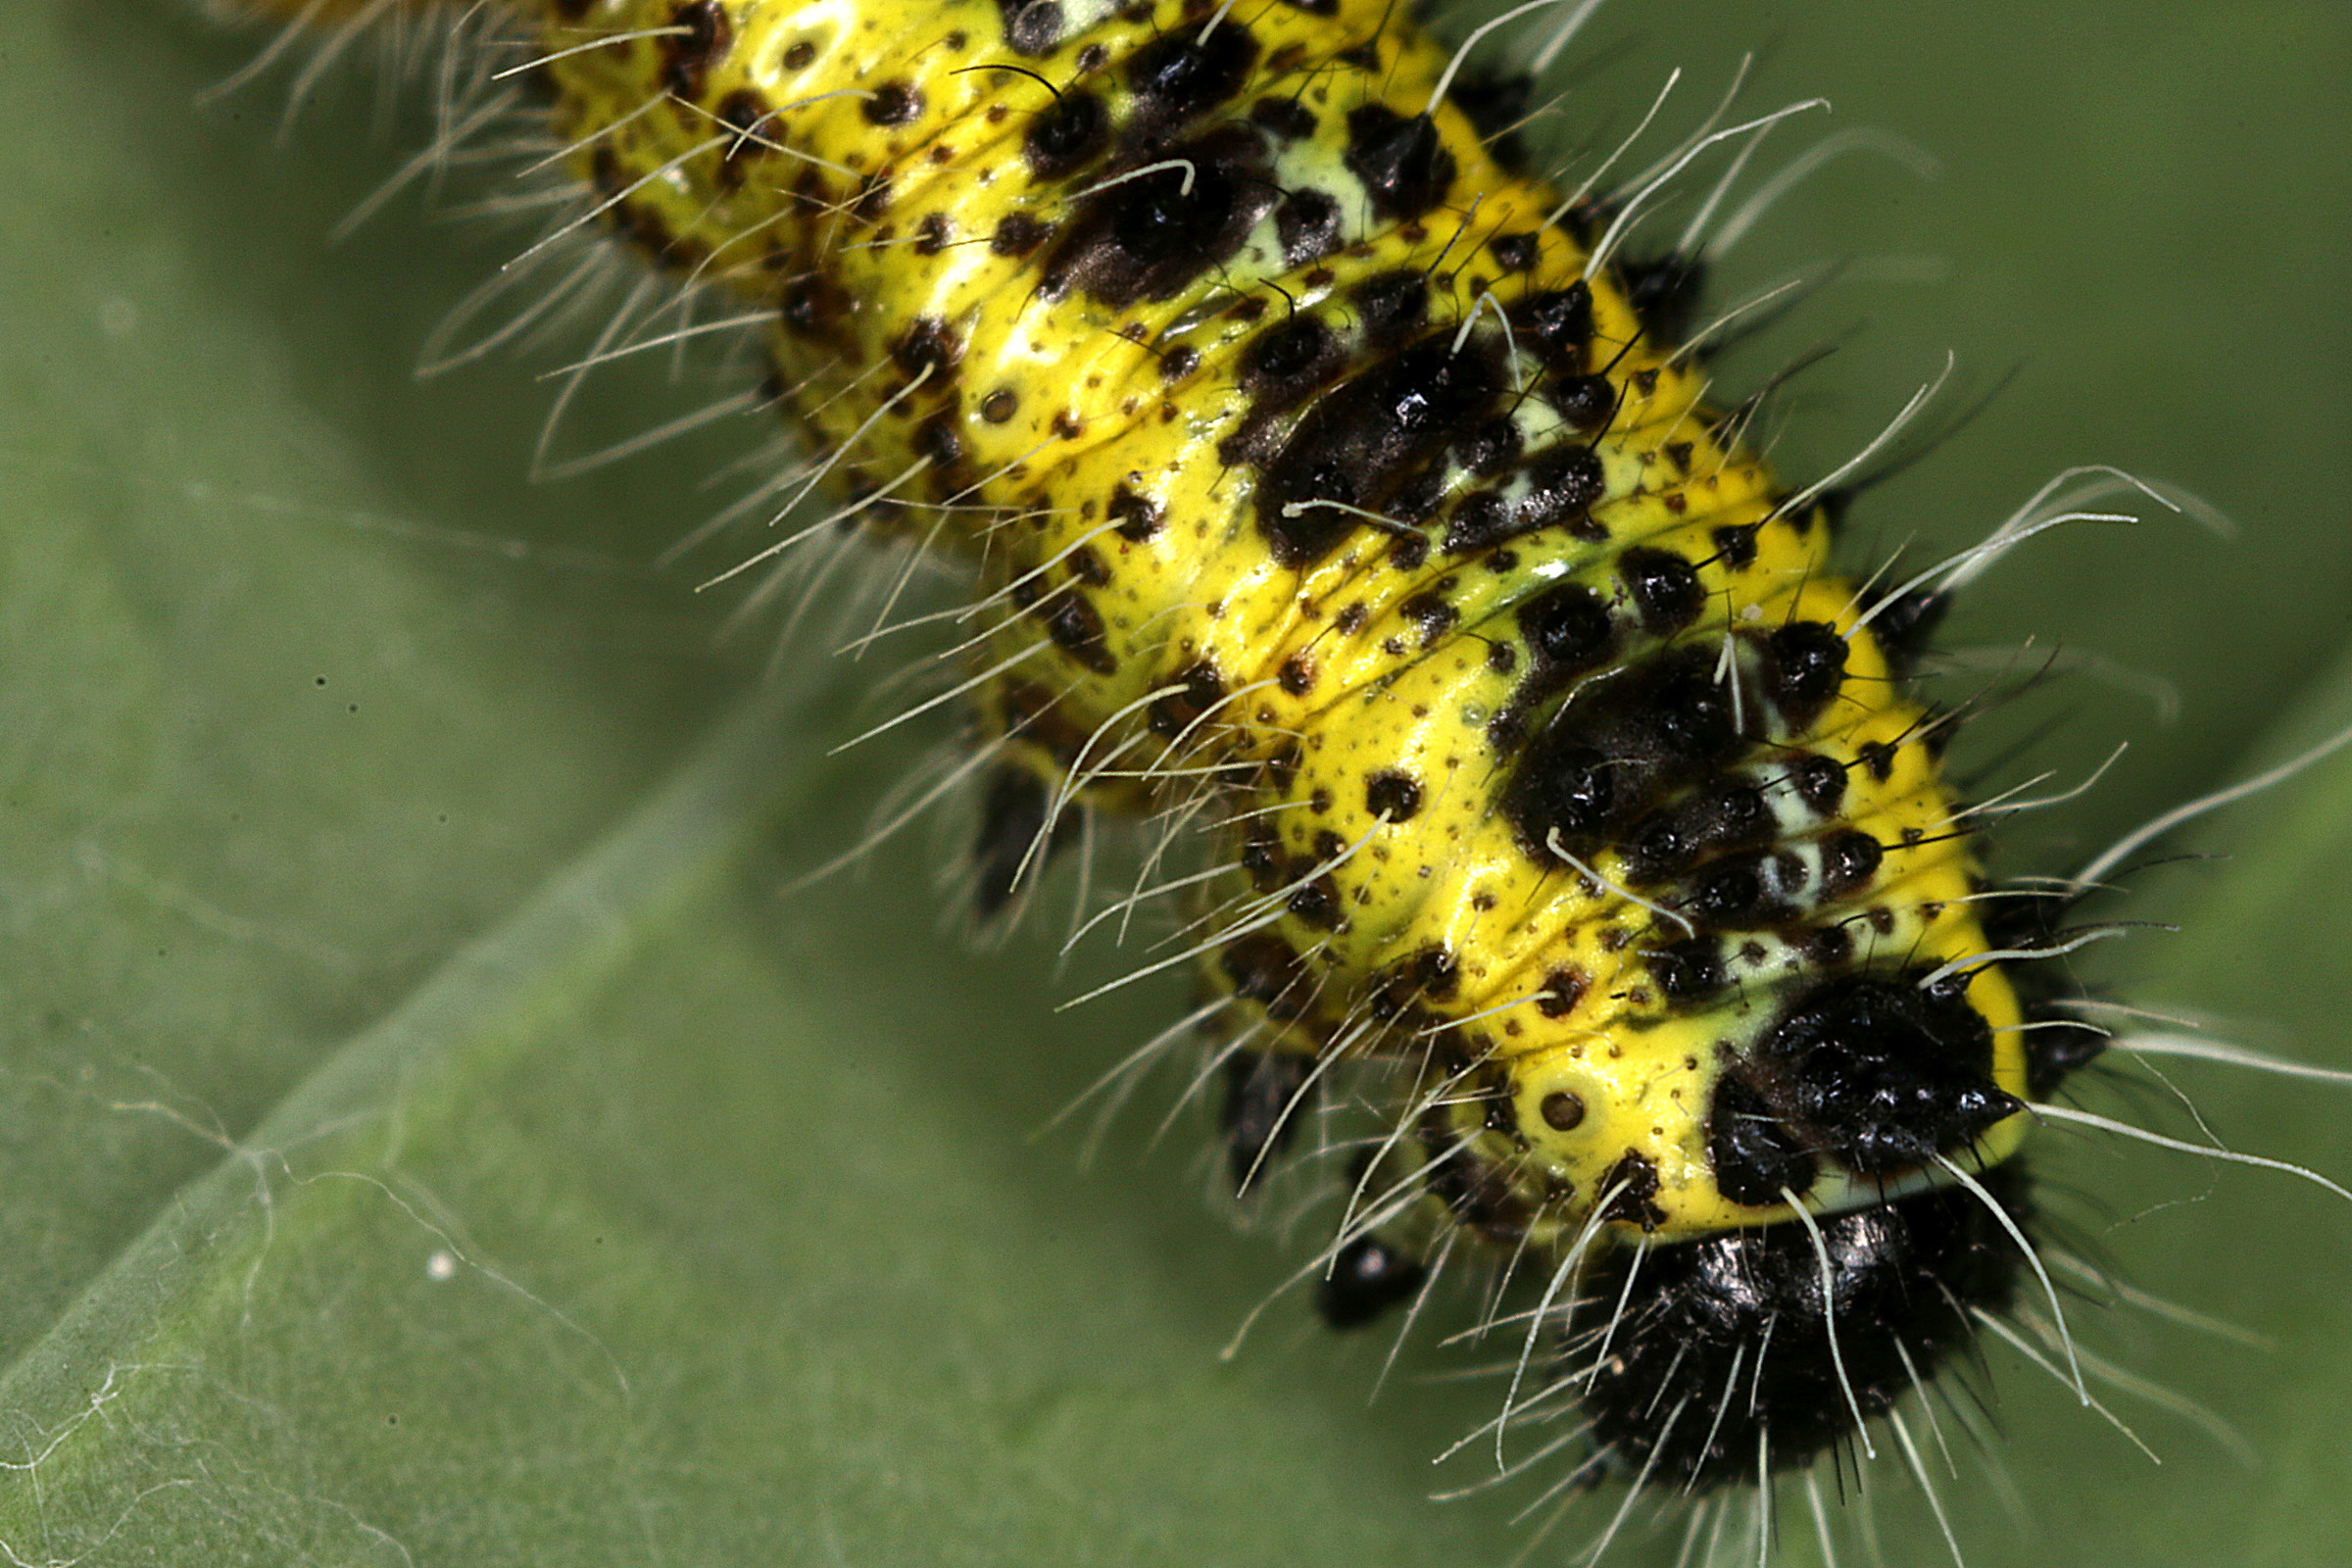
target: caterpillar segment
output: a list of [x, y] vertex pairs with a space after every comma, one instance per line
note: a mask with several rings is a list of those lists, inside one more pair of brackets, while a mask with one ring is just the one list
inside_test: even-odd
[[[1747, 1483], [1849, 1442], [2009, 1295], [2031, 1207], [2017, 1163], [2030, 1073], [2019, 996], [1980, 919], [1982, 881], [1937, 755], [1950, 726], [1909, 698], [1879, 631], [1896, 619], [1832, 569], [1825, 508], [1780, 483], [1705, 395], [1701, 357], [1682, 346], [1698, 270], [1689, 259], [1592, 263], [1625, 216], [1512, 171], [1488, 148], [1508, 90], [1444, 95], [1451, 57], [1384, 0], [775, 3], [771, 0], [553, 0], [514, 10], [535, 29], [555, 127], [607, 226], [675, 274], [772, 308], [773, 394], [860, 526], [961, 556], [977, 580], [974, 709], [997, 760], [978, 854], [982, 904], [1004, 904], [1075, 810], [1144, 813], [1195, 803], [1215, 819], [1221, 875], [1200, 912], [1198, 961], [1227, 1054], [1227, 1129], [1238, 1182], [1273, 1160], [1330, 1069], [1368, 1064], [1393, 1085], [1387, 1131], [1356, 1188], [1411, 1200], [1351, 1206], [1320, 1293], [1326, 1316], [1346, 1327], [1421, 1289], [1430, 1253], [1463, 1243], [1549, 1279], [1557, 1370], [1595, 1420], [1598, 1473]], [[1726, 1420], [1716, 1387], [1746, 1364], [1757, 1392]]]

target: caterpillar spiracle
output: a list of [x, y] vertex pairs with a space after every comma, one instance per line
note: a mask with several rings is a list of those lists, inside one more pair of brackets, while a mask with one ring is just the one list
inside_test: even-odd
[[[756, 505], [783, 524], [728, 573], [762, 569], [851, 526], [965, 573], [956, 701], [971, 716], [972, 905], [985, 917], [1021, 902], [1083, 820], [1144, 819], [1183, 929], [1152, 966], [1190, 968], [1235, 1190], [1305, 1166], [1331, 1194], [1338, 1223], [1300, 1274], [1335, 1328], [1442, 1315], [1441, 1282], [1476, 1274], [1506, 1393], [1483, 1443], [1552, 1494], [1616, 1489], [1585, 1555], [1598, 1558], [1644, 1496], [1699, 1496], [1692, 1520], [1770, 1549], [1775, 1507], [1809, 1513], [1830, 1555], [1838, 1496], [1884, 1456], [1934, 1501], [1931, 1385], [1996, 1338], [2090, 1395], [2025, 1147], [2035, 1121], [2083, 1118], [2052, 1096], [2110, 1046], [2118, 1016], [2080, 992], [2064, 958], [2108, 931], [2068, 913], [2149, 838], [2136, 834], [2061, 880], [1988, 881], [1979, 836], [2018, 801], [1965, 801], [1942, 757], [1967, 709], [1929, 702], [1911, 678], [1951, 597], [2030, 537], [2131, 505], [2194, 512], [2189, 497], [2104, 467], [2062, 473], [1969, 550], [1854, 578], [1832, 560], [1841, 514], [1904, 426], [1806, 483], [1780, 479], [1759, 450], [1756, 401], [1713, 403], [1710, 358], [1740, 322], [1700, 309], [1707, 240], [1752, 149], [1809, 103], [1755, 116], [1723, 107], [1663, 153], [1605, 146], [1568, 174], [1540, 173], [1516, 150], [1537, 101], [1383, 0], [928, 0], [919, 6], [761, 0], [274, 0], [304, 37], [447, 15], [465, 132], [538, 115], [575, 195], [530, 254], [603, 230], [662, 278], [760, 319], [770, 404], [808, 456], [762, 484]], [[1531, 29], [1541, 75], [1594, 10], [1593, 0], [1537, 0], [1499, 18]]]

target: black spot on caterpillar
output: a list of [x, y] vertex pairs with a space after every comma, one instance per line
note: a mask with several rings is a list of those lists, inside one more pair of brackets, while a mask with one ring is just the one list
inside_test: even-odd
[[[1770, 903], [1758, 903], [1767, 896], [1750, 890], [1737, 897], [1727, 893], [1722, 882], [1672, 883], [1672, 898], [1658, 894], [1658, 880], [1669, 872], [1657, 872], [1646, 877], [1611, 877], [1611, 868], [1593, 864], [1595, 856], [1614, 844], [1647, 844], [1660, 835], [1671, 837], [1672, 818], [1715, 785], [1710, 768], [1720, 768], [1742, 743], [1753, 744], [1759, 724], [1780, 724], [1798, 713], [1799, 679], [1785, 671], [1802, 662], [1784, 659], [1777, 638], [1751, 656], [1743, 644], [1735, 644], [1730, 677], [1714, 688], [1737, 699], [1736, 709], [1755, 705], [1751, 712], [1726, 712], [1685, 662], [1657, 662], [1634, 667], [1653, 667], [1659, 678], [1650, 691], [1676, 695], [1669, 703], [1635, 703], [1636, 711], [1618, 715], [1601, 709], [1602, 721], [1580, 731], [1603, 767], [1579, 761], [1575, 768], [1559, 763], [1553, 754], [1542, 781], [1563, 799], [1589, 805], [1587, 818], [1574, 818], [1565, 809], [1518, 826], [1525, 855], [1549, 875], [1565, 868], [1582, 878], [1588, 867], [1597, 873], [1589, 882], [1602, 890], [1593, 896], [1606, 896], [1606, 882], [1623, 882], [1624, 890], [1681, 913], [1684, 920], [1710, 926], [1757, 920], [1759, 909], [1770, 909], [1777, 917], [1781, 909], [1804, 909], [1804, 903], [1792, 903], [1775, 893]], [[1478, 465], [1445, 456], [1447, 470], [1421, 489], [1411, 489], [1411, 482], [1439, 464], [1441, 458], [1421, 444], [1421, 431], [1394, 411], [1399, 407], [1400, 392], [1383, 405], [1374, 399], [1374, 407], [1388, 410], [1385, 423], [1376, 423], [1366, 436], [1366, 425], [1358, 419], [1348, 433], [1348, 443], [1308, 441], [1298, 447], [1286, 447], [1276, 456], [1299, 456], [1290, 467], [1270, 467], [1270, 471], [1299, 476], [1274, 496], [1280, 503], [1268, 518], [1268, 508], [1258, 507], [1258, 528], [1276, 554], [1289, 553], [1288, 567], [1316, 566], [1367, 529], [1386, 529], [1386, 525], [1368, 518], [1341, 524], [1330, 517], [1347, 517], [1339, 509], [1314, 504], [1334, 501], [1365, 511], [1377, 511], [1391, 521], [1418, 522], [1424, 505], [1445, 518], [1445, 531], [1423, 528], [1423, 534], [1436, 534], [1417, 543], [1395, 530], [1395, 543], [1382, 542], [1395, 571], [1422, 571], [1427, 589], [1416, 583], [1416, 593], [1392, 601], [1396, 627], [1372, 627], [1366, 635], [1382, 653], [1365, 662], [1394, 662], [1428, 650], [1451, 648], [1450, 625], [1477, 625], [1477, 620], [1460, 606], [1460, 588], [1436, 588], [1447, 555], [1461, 555], [1468, 561], [1473, 550], [1489, 550], [1505, 542], [1520, 549], [1543, 548], [1543, 537], [1557, 529], [1573, 533], [1577, 526], [1592, 526], [1587, 518], [1575, 525], [1548, 514], [1530, 518], [1523, 535], [1506, 522], [1495, 532], [1495, 524], [1481, 522], [1475, 526], [1456, 526], [1463, 512], [1492, 513], [1494, 507], [1469, 508], [1473, 497], [1458, 500], [1444, 490], [1454, 471], [1475, 476]], [[1752, 563], [1731, 567], [1731, 552], [1715, 564], [1700, 564], [1704, 556], [1695, 549], [1686, 555], [1665, 555], [1663, 562], [1636, 555], [1644, 545], [1624, 552], [1617, 569], [1593, 589], [1615, 605], [1621, 592], [1631, 618], [1611, 614], [1611, 623], [1625, 627], [1618, 635], [1642, 639], [1674, 639], [1688, 634], [1699, 612], [1693, 609], [1693, 591], [1679, 579], [1681, 573], [1704, 573], [1729, 566], [1736, 571], [1752, 570]], [[1072, 564], [1036, 584], [1009, 587], [1009, 603], [1031, 595], [1022, 612], [1042, 630], [1042, 641], [1091, 674], [1110, 674], [1122, 662], [1110, 647], [1110, 628], [1104, 612], [1089, 599], [1089, 591], [1102, 586], [1091, 582], [1072, 557]], [[1106, 223], [1088, 235], [1111, 235], [1107, 243], [1090, 236], [1081, 252], [1118, 252], [1120, 267], [1144, 258], [1150, 265], [1188, 264], [1195, 256], [1189, 234], [1178, 244], [1169, 238], [1169, 231], [1191, 227], [1181, 220], [1194, 215], [1185, 202], [1220, 202], [1229, 198], [1213, 188], [1185, 193], [1182, 170], [1166, 170], [1131, 182], [1147, 188], [1126, 231], [1114, 223]], [[1353, 838], [1342, 831], [1328, 848], [1320, 826], [1316, 833], [1283, 841], [1271, 853], [1281, 857], [1271, 891], [1280, 891], [1292, 915], [1313, 929], [1339, 929], [1339, 919], [1346, 919], [1346, 902], [1338, 896], [1317, 896], [1325, 879], [1346, 870], [1346, 863], [1338, 860], [1349, 851]], [[1444, 413], [1447, 400], [1497, 402], [1501, 372], [1495, 365], [1497, 350], [1487, 327], [1472, 323], [1472, 337], [1460, 350], [1448, 350], [1443, 362], [1427, 347], [1416, 364], [1427, 369], [1440, 396], [1433, 399]], [[1221, 723], [1216, 714], [1233, 703], [1233, 696], [1257, 673], [1252, 667], [1226, 667], [1211, 660], [1205, 673], [1194, 662], [1175, 672], [1183, 675], [1183, 710], [1169, 728], [1172, 736], [1186, 736], [1189, 730], [1197, 742], [1201, 729]], [[1056, 725], [1056, 703], [1037, 703], [1035, 691], [1007, 696], [1001, 731], [1022, 739], [1017, 751], [1029, 736], [1048, 736], [1037, 751], [1046, 759], [1027, 769], [1035, 776], [1052, 776], [1054, 768], [1067, 768], [1077, 750], [1054, 753], [1054, 745], [1084, 745], [1085, 727]], [[947, 352], [943, 331], [955, 331], [952, 324], [941, 324], [941, 332], [921, 323], [922, 332], [889, 347], [889, 360], [906, 378], [910, 406], [929, 401], [929, 388], [911, 388], [914, 381], [945, 381], [969, 364], [969, 355]], [[1874, 851], [1882, 857], [1893, 848], [1893, 840], [1864, 835], [1836, 841], [1835, 866], [1830, 860], [1830, 839], [1825, 839], [1821, 865], [1798, 867], [1820, 888], [1846, 892], [1864, 885], [1880, 867], [1863, 864]], [[1870, 740], [1857, 748], [1850, 766], [1837, 767], [1837, 777], [1845, 782], [1838, 801], [1822, 815], [1834, 815], [1842, 820], [1859, 809], [1844, 799], [1844, 790], [1898, 783], [1907, 764], [1903, 745]], [[1494, 758], [1525, 760], [1536, 755], [1531, 734], [1552, 724], [1552, 710], [1542, 707], [1546, 702], [1560, 710], [1579, 700], [1561, 685], [1551, 691], [1526, 691], [1529, 708], [1520, 732], [1497, 731], [1486, 742]], [[1758, 849], [1735, 832], [1703, 824], [1706, 829], [1694, 836], [1704, 845], [1674, 877], [1692, 877], [1704, 866], [1710, 874], [1740, 869], [1716, 864], [1730, 854], [1753, 854]], [[1632, 1226], [1655, 1213], [1669, 1213], [1656, 1202], [1656, 1196], [1646, 1191], [1639, 1203], [1624, 1203], [1642, 1182], [1626, 1174], [1634, 1168], [1618, 1158], [1604, 1168], [1604, 1175], [1616, 1175], [1616, 1183], [1629, 1189], [1613, 1200], [1641, 1220], [1624, 1220]], [[1741, 956], [1718, 942], [1701, 952], [1693, 948], [1685, 966], [1696, 976], [1720, 976], [1739, 965]], [[935, 470], [951, 470], [969, 462], [969, 451], [935, 441], [928, 444], [909, 444], [907, 455], [930, 459]], [[1816, 780], [1829, 765], [1819, 754], [1798, 761], [1805, 773], [1789, 773], [1787, 790], [1797, 790], [1807, 803], [1822, 792]], [[1665, 951], [1696, 940], [1680, 936], [1681, 925], [1667, 918], [1659, 929], [1673, 938], [1664, 948], [1650, 948], [1639, 937], [1624, 945], [1654, 969]], [[1087, 415], [1067, 409], [1051, 409], [1060, 423], [1040, 416], [1040, 423], [1062, 440], [1073, 442], [1087, 429]], [[1479, 1198], [1469, 1205], [1491, 1231], [1510, 1225], [1505, 1199]], [[661, 254], [672, 254], [678, 234], [672, 226], [633, 220], [633, 237], [656, 235], [659, 242], [648, 246]], [[1435, 1027], [1443, 1020], [1429, 1015], [1418, 993], [1405, 986], [1398, 1005], [1400, 1018], [1410, 1018], [1417, 1027]], [[1345, 788], [1334, 788], [1334, 795], [1353, 807], [1355, 802], [1371, 803], [1370, 773], [1359, 767]], [[1134, 291], [1134, 300], [1162, 285], [1157, 274], [1143, 282], [1104, 282], [1104, 301], [1116, 301]], [[1852, 928], [1843, 924], [1827, 924], [1817, 933], [1810, 933], [1808, 955], [1828, 955], [1836, 935]], [[888, 210], [875, 200], [875, 187], [862, 189], [853, 212], [879, 224]], [[1338, 459], [1356, 454], [1359, 447], [1368, 447], [1376, 460], [1366, 480], [1363, 466], [1354, 466], [1354, 472], [1330, 472], [1351, 467]], [[1671, 988], [1660, 975], [1659, 985], [1694, 998], [1709, 996], [1713, 986], [1683, 979]], [[1724, 780], [1722, 787], [1733, 795], [1771, 788], [1769, 780], [1743, 785], [1737, 780]], [[1828, 968], [1852, 964], [1853, 949], [1841, 955], [1808, 959]], [[1122, 564], [1112, 564], [1107, 582], [1114, 593], [1128, 575]], [[1150, 150], [1169, 152], [1169, 163], [1181, 163], [1184, 147], [1173, 143]], [[823, 313], [810, 313], [803, 318], [813, 333], [825, 327]], [[1522, 649], [1522, 668], [1531, 666], [1529, 643], [1504, 641], [1500, 646]], [[884, 467], [864, 482], [887, 485], [897, 467]], [[1610, 382], [1612, 402], [1626, 402], [1622, 390], [1630, 375]], [[1284, 318], [1284, 307], [1278, 300], [1263, 317], [1266, 323]], [[875, 503], [874, 513], [892, 512], [892, 494], [882, 490], [882, 500]], [[1224, 385], [1249, 385], [1248, 378], [1226, 370]], [[1272, 989], [1272, 997], [1296, 997], [1299, 985]], [[1269, 323], [1254, 336], [1234, 335], [1245, 341], [1260, 341], [1273, 330]], [[1211, 149], [1199, 163], [1211, 166], [1226, 155]], [[1296, 800], [1312, 803], [1312, 785], [1301, 785]], [[1284, 771], [1279, 757], [1267, 757], [1269, 773]], [[1182, 522], [1181, 509], [1162, 500], [1162, 509]], [[1446, 329], [1458, 329], [1466, 315], [1456, 311]], [[1765, 529], [1793, 529], [1787, 519], [1774, 519]], [[1383, 995], [1397, 995], [1397, 985], [1383, 977]], [[1540, 324], [1529, 331], [1530, 341], [1546, 341]], [[1271, 398], [1253, 407], [1253, 411], [1281, 415], [1283, 410], [1264, 407]], [[1368, 484], [1371, 489], [1349, 489], [1333, 494], [1339, 484]], [[2045, 1066], [2037, 1057], [2029, 1057], [2028, 1075]], [[1299, 397], [1330, 397], [1337, 393], [1319, 393], [1310, 385]], [[1888, 932], [1865, 933], [1861, 945], [1870, 946], [1870, 937], [1886, 938]], [[1083, 200], [1098, 200], [1112, 194], [1112, 190], [1099, 190]], [[1397, 639], [1402, 654], [1389, 654], [1389, 639]], [[1795, 880], [1783, 877], [1775, 889], [1792, 889]], [[1590, 422], [1606, 431], [1606, 413]], [[1554, 849], [1550, 840], [1555, 829], [1565, 849]], [[1104, 71], [1117, 71], [1117, 55], [1114, 51]], [[1217, 264], [1229, 269], [1234, 257], [1220, 255]], [[973, 467], [962, 467], [956, 479], [977, 474]], [[1673, 857], [1660, 853], [1657, 865], [1670, 865]], [[1341, 391], [1358, 384], [1343, 375]], [[1321, 473], [1305, 459], [1323, 459]], [[1580, 819], [1598, 824], [1571, 830]], [[1377, 604], [1371, 604], [1365, 615], [1382, 613]], [[1091, 274], [1110, 278], [1117, 268]], [[1022, 388], [1021, 401], [1030, 403], [1030, 388]], [[1452, 336], [1446, 331], [1423, 331], [1430, 336]], [[1635, 394], [1652, 398], [1657, 393], [1642, 393], [1635, 382]], [[1680, 466], [1670, 454], [1665, 454], [1665, 464]], [[1538, 558], [1551, 565], [1562, 557]], [[1626, 759], [1641, 766], [1615, 766]], [[1642, 317], [1642, 329], [1651, 329], [1651, 322]], [[1418, 550], [1418, 560], [1405, 564], [1413, 550]], [[1476, 1046], [1463, 1046], [1470, 1055], [1477, 1055]], [[1088, 277], [1081, 268], [1069, 277]], [[1289, 383], [1283, 383], [1282, 396], [1290, 397]], [[1055, 729], [1069, 729], [1065, 736], [1053, 736]], [[1343, 676], [1340, 689], [1353, 689]], [[994, 388], [988, 398], [1010, 389]], [[1324, 519], [1314, 519], [1318, 510], [1328, 514]], [[1777, 867], [1771, 867], [1771, 877], [1782, 877]], [[1468, 364], [1456, 370], [1459, 360], [1468, 360]], [[1291, 506], [1300, 506], [1298, 513], [1288, 513]], [[1516, 685], [1511, 698], [1523, 696]], [[1307, 919], [1307, 908], [1315, 912], [1315, 919]], [[1440, 494], [1427, 494], [1431, 483]], [[1596, 732], [1602, 743], [1590, 741]], [[1312, 760], [1307, 760], [1307, 771], [1312, 771]], [[1529, 546], [1529, 538], [1536, 538], [1536, 546]]]

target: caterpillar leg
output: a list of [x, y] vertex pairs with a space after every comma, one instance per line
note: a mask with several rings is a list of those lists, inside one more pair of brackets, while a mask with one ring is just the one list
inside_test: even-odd
[[1313, 1093], [1314, 1058], [1293, 1052], [1259, 1052], [1235, 1050], [1225, 1060], [1221, 1131], [1237, 1195], [1247, 1193], [1269, 1162], [1292, 1143]]
[[982, 802], [980, 822], [972, 849], [974, 879], [971, 901], [973, 913], [984, 921], [1001, 913], [1023, 882], [1033, 876], [1068, 834], [1049, 828], [1054, 787], [1035, 769], [1017, 760], [997, 765], [989, 774]]
[[1327, 1326], [1344, 1331], [1368, 1326], [1417, 1294], [1428, 1280], [1428, 1266], [1417, 1251], [1373, 1233], [1353, 1239], [1341, 1248], [1328, 1274], [1317, 1285], [1315, 1307]]

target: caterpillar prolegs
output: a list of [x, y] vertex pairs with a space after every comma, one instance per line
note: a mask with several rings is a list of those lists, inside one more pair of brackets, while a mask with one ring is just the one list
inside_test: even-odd
[[913, 6], [584, 0], [509, 10], [595, 220], [669, 274], [773, 314], [769, 394], [818, 457], [772, 494], [776, 513], [820, 490], [841, 504], [772, 547], [849, 523], [960, 558], [974, 576], [966, 686], [986, 762], [977, 901], [1010, 902], [1079, 811], [1198, 821], [1217, 845], [1174, 962], [1199, 967], [1239, 1184], [1275, 1163], [1317, 1101], [1344, 1092], [1373, 1107], [1336, 1239], [1314, 1271], [1326, 1316], [1346, 1327], [1419, 1298], [1438, 1259], [1483, 1256], [1526, 1284], [1499, 1332], [1521, 1355], [1499, 1424], [1573, 1407], [1572, 1474], [1674, 1490], [1751, 1485], [1851, 1446], [2021, 1294], [2055, 1296], [2028, 1245], [2034, 1202], [2017, 1152], [2035, 1104], [2104, 1041], [2041, 989], [2061, 899], [2002, 898], [1977, 871], [1967, 809], [1938, 765], [1955, 719], [1906, 696], [1903, 678], [1945, 599], [2008, 546], [2088, 504], [2075, 484], [2045, 490], [1978, 549], [1928, 573], [1856, 584], [1829, 564], [1843, 471], [1796, 489], [1774, 479], [1747, 440], [1748, 409], [1711, 407], [1692, 263], [1639, 252], [1649, 208], [1691, 160], [1776, 119], [1711, 124], [1632, 181], [1558, 188], [1499, 156], [1527, 106], [1381, 3], [1139, 4], [944, 0]]

